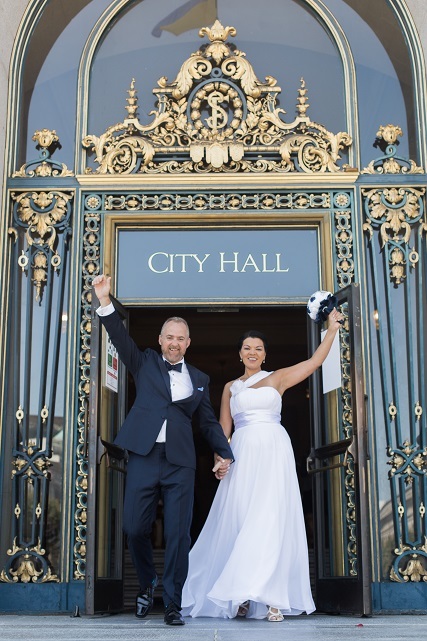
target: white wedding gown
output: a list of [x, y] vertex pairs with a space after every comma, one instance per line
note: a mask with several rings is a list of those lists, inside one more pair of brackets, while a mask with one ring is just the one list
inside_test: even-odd
[[190, 553], [188, 576], [183, 589], [182, 612], [183, 616], [234, 618], [242, 601], [250, 600], [248, 618], [266, 618], [268, 605], [280, 608], [284, 615], [293, 615], [313, 611], [315, 607], [311, 594], [307, 545], [305, 527], [294, 456], [289, 436], [281, 423], [281, 395], [272, 387], [251, 387], [272, 372], [261, 371], [243, 382], [237, 379], [232, 385], [230, 404], [235, 430], [232, 437], [231, 444], [235, 460], [228, 474], [220, 483], [205, 525]]

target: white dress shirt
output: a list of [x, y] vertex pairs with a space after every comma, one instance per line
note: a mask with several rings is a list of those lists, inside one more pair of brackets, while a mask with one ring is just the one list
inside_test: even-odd
[[[187, 367], [183, 358], [180, 362], [182, 365], [181, 373], [175, 370], [170, 370], [169, 373], [172, 401], [177, 401], [189, 397], [193, 392], [193, 387]], [[99, 316], [106, 316], [112, 314], [115, 310], [113, 303], [111, 303], [105, 307], [99, 306], [96, 311]], [[156, 440], [158, 443], [166, 441], [166, 432], [167, 420], [165, 420], [161, 428], [158, 436]]]
[[[187, 367], [183, 359], [178, 363], [182, 363], [182, 368], [181, 372], [174, 370], [168, 371], [170, 380], [172, 401], [177, 401], [189, 397], [193, 391], [193, 387]], [[166, 430], [167, 420], [165, 420], [161, 428], [158, 436], [155, 442], [166, 442]]]

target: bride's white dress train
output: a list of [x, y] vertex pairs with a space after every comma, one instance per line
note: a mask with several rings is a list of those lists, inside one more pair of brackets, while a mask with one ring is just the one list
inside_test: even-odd
[[268, 605], [280, 608], [284, 615], [293, 615], [313, 611], [315, 607], [311, 594], [307, 545], [305, 527], [294, 456], [289, 436], [281, 423], [281, 395], [272, 387], [251, 387], [271, 372], [262, 371], [245, 381], [236, 380], [231, 387], [231, 408], [235, 429], [231, 443], [236, 462], [231, 465], [229, 473], [220, 483], [208, 517], [201, 534], [190, 552], [188, 576], [183, 590], [182, 611], [183, 616], [234, 618], [242, 601], [250, 600], [248, 618], [266, 618]]

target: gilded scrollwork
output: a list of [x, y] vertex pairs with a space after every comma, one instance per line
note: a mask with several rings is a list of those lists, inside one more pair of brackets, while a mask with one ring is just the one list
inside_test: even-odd
[[[237, 33], [233, 27], [223, 27], [217, 19], [213, 27], [200, 29], [199, 36], [208, 36], [209, 42], [183, 62], [175, 79], [170, 83], [162, 76], [153, 92], [157, 97], [157, 105], [152, 122], [142, 126], [137, 115], [138, 104], [134, 78], [129, 88], [126, 108], [128, 117], [122, 122], [109, 127], [101, 136], [90, 134], [83, 139], [83, 146], [92, 149], [98, 174], [162, 173], [251, 172], [256, 173], [273, 172], [284, 173], [293, 172], [320, 173], [341, 171], [339, 166], [340, 152], [353, 143], [346, 131], [335, 134], [309, 119], [307, 89], [303, 78], [298, 92], [296, 119], [288, 124], [283, 118], [285, 111], [277, 106], [277, 97], [281, 92], [276, 79], [268, 75], [262, 83], [244, 53], [226, 40]], [[94, 170], [87, 167], [87, 174]]]
[[92, 194], [85, 199], [86, 208], [83, 241], [83, 262], [82, 269], [83, 285], [81, 297], [80, 350], [79, 366], [80, 370], [80, 379], [78, 389], [78, 425], [77, 429], [78, 437], [76, 456], [77, 464], [77, 473], [75, 483], [75, 500], [76, 506], [74, 516], [75, 538], [73, 548], [74, 580], [84, 580], [86, 571], [86, 539], [88, 475], [87, 466], [87, 430], [90, 377], [90, 352], [92, 279], [99, 271], [101, 232], [101, 217], [98, 210], [102, 202], [102, 197]]
[[413, 160], [400, 157], [396, 155], [398, 142], [398, 137], [403, 136], [403, 132], [400, 126], [390, 124], [385, 126], [380, 126], [377, 135], [375, 146], [381, 148], [385, 153], [379, 158], [372, 161], [366, 168], [362, 170], [361, 174], [420, 174], [424, 173], [424, 169], [416, 165]]
[[423, 202], [423, 197], [426, 191], [424, 187], [393, 186], [380, 189], [376, 188], [362, 190], [366, 220], [362, 227], [372, 241], [374, 229], [378, 227], [381, 241], [381, 249], [385, 251], [389, 268], [390, 279], [397, 285], [401, 284], [406, 277], [407, 265], [414, 269], [419, 259], [419, 252], [415, 247], [409, 248], [413, 228], [418, 225], [420, 235], [427, 232], [427, 224]]
[[405, 484], [412, 484], [415, 477], [427, 474], [427, 448], [419, 448], [416, 444], [412, 444], [406, 439], [403, 444], [397, 448], [387, 448], [387, 453], [390, 459], [387, 463], [392, 467], [389, 473], [390, 478], [397, 475], [404, 479]]
[[[191, 210], [198, 211], [221, 210], [233, 211], [244, 210], [300, 210], [320, 208], [324, 210], [331, 208], [331, 198], [329, 192], [303, 192], [296, 190], [290, 190], [283, 193], [274, 193], [262, 192], [250, 194], [232, 193], [221, 195], [202, 192], [180, 194], [167, 192], [159, 195], [134, 193], [125, 195], [106, 193], [105, 198], [105, 211], [172, 211]], [[346, 218], [346, 227], [349, 233], [350, 218]], [[348, 246], [347, 253], [351, 252], [351, 242]]]
[[[14, 221], [16, 226], [25, 229], [26, 248], [17, 259], [19, 267], [25, 272], [28, 268], [29, 264], [32, 271], [32, 279], [36, 292], [36, 300], [41, 301], [43, 288], [47, 280], [48, 271], [50, 267], [55, 271], [59, 269], [62, 259], [57, 250], [57, 241], [58, 233], [65, 233], [67, 237], [71, 233], [70, 222], [72, 193], [57, 190], [41, 191], [12, 192], [12, 198], [14, 202]], [[18, 237], [16, 229], [10, 227], [9, 234]]]
[[392, 566], [390, 572], [390, 580], [401, 583], [416, 582], [427, 582], [427, 537], [424, 537], [424, 544], [419, 547], [404, 545], [401, 540], [399, 546], [393, 551], [397, 557]]
[[7, 551], [7, 555], [12, 558], [6, 571], [4, 568], [0, 574], [0, 581], [8, 583], [36, 583], [59, 582], [58, 576], [53, 573], [45, 558], [46, 551], [41, 547], [41, 543], [39, 538], [37, 545], [30, 547], [19, 547], [15, 537], [12, 547]]
[[74, 176], [73, 172], [69, 170], [64, 163], [57, 162], [51, 158], [52, 153], [61, 146], [55, 130], [50, 130], [45, 128], [35, 132], [32, 138], [37, 144], [37, 148], [39, 151], [39, 158], [26, 163], [17, 171], [12, 174], [13, 178], [46, 177], [62, 177]]
[[[58, 560], [53, 546], [48, 547], [47, 520], [52, 516], [54, 501], [49, 503], [49, 491], [52, 486], [53, 438], [59, 428], [54, 423], [55, 416], [48, 402], [55, 407], [56, 391], [52, 382], [52, 391], [46, 391], [46, 379], [54, 378], [60, 351], [61, 319], [68, 247], [71, 230], [73, 192], [59, 189], [40, 188], [30, 189], [15, 190], [11, 195], [13, 225], [9, 229], [13, 261], [16, 273], [15, 284], [16, 294], [12, 299], [13, 314], [16, 319], [23, 300], [27, 301], [26, 321], [18, 323], [11, 350], [21, 351], [21, 357], [15, 365], [15, 385], [16, 403], [12, 430], [14, 447], [10, 465], [11, 471], [13, 499], [11, 533], [14, 543], [8, 552], [8, 558], [0, 577], [0, 581], [25, 583], [30, 582], [42, 583], [59, 580], [53, 569]], [[30, 378], [26, 373], [34, 357], [31, 348], [35, 334], [39, 341], [39, 376]], [[56, 141], [55, 133], [45, 130], [38, 133], [40, 144], [45, 149]], [[30, 304], [33, 288], [41, 309], [34, 313], [34, 306]], [[39, 398], [40, 407], [30, 409], [30, 401]], [[33, 332], [36, 319], [40, 328], [44, 328], [43, 334]], [[42, 307], [41, 300], [45, 294], [48, 303]], [[59, 475], [54, 466], [55, 478]], [[38, 187], [43, 182], [39, 176]]]
[[[424, 531], [425, 506], [423, 500], [423, 489], [427, 472], [427, 447], [423, 444], [425, 440], [413, 435], [413, 440], [407, 439], [397, 446], [388, 446], [386, 451], [390, 459], [386, 462], [390, 467], [389, 476], [392, 486], [392, 503], [394, 511], [394, 524], [397, 546], [394, 550], [395, 558], [390, 569], [389, 576], [392, 581], [401, 582], [427, 582], [427, 539], [421, 535]], [[398, 407], [392, 401], [389, 405], [390, 420], [394, 425], [399, 419]], [[414, 414], [415, 422], [419, 422], [424, 410], [418, 401], [414, 407]]]

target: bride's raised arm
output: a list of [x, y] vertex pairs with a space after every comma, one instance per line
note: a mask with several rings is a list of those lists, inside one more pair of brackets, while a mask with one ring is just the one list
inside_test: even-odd
[[322, 365], [330, 350], [337, 332], [341, 326], [340, 321], [344, 319], [343, 315], [334, 308], [328, 318], [328, 329], [322, 342], [310, 358], [295, 365], [275, 371], [271, 376], [276, 388], [281, 395], [289, 388], [301, 382], [307, 378]]

